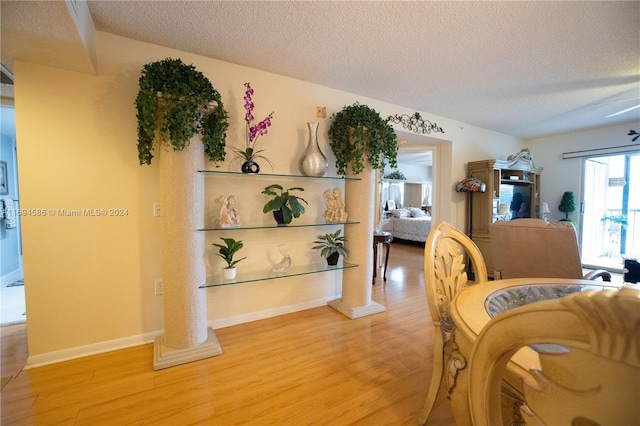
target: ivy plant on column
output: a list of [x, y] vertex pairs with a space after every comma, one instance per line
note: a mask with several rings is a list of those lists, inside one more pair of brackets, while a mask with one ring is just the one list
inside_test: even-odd
[[205, 155], [213, 162], [224, 161], [226, 131], [228, 126], [227, 115], [219, 94], [204, 75], [179, 59], [168, 59], [144, 65], [139, 81], [139, 91], [136, 102], [138, 125], [138, 156], [141, 165], [151, 164], [154, 148], [160, 148], [160, 181], [162, 261], [163, 277], [164, 334], [156, 338], [154, 352], [154, 369], [161, 369], [217, 355], [222, 352], [212, 329], [207, 329], [206, 294], [199, 286], [205, 282], [205, 268], [202, 258], [204, 251], [204, 235], [196, 230], [202, 227], [204, 219], [204, 180], [198, 170], [204, 167]]
[[357, 250], [351, 250], [350, 260], [361, 267], [346, 269], [343, 273], [342, 298], [328, 302], [330, 306], [352, 319], [385, 311], [385, 307], [371, 300], [371, 291], [373, 255], [374, 212], [376, 181], [376, 170], [383, 170], [387, 160], [391, 167], [397, 167], [397, 137], [393, 129], [386, 120], [382, 119], [378, 112], [367, 106], [356, 103], [345, 107], [331, 117], [331, 124], [328, 132], [331, 148], [336, 158], [336, 166], [338, 174], [349, 177], [358, 177], [360, 180], [347, 180], [345, 184], [345, 199], [347, 204], [358, 208], [349, 210], [349, 219], [360, 223], [350, 227], [345, 227], [345, 237], [350, 241], [362, 242]]

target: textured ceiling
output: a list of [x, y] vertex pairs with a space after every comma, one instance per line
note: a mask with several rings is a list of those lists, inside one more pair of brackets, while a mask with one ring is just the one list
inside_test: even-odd
[[[610, 117], [606, 116], [640, 104], [640, 2], [477, 2], [395, 1], [383, 2], [343, 1], [339, 2], [157, 1], [91, 1], [87, 2], [96, 29], [263, 70], [346, 91], [524, 138], [528, 138], [640, 119], [640, 109]], [[2, 60], [5, 65], [12, 59], [5, 56], [5, 4], [2, 0]], [[60, 32], [68, 26], [57, 23]], [[35, 2], [36, 8], [47, 2]], [[64, 59], [64, 50], [57, 53]]]

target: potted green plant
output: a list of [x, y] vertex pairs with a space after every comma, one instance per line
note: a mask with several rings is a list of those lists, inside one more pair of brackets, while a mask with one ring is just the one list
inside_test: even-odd
[[208, 79], [192, 65], [186, 65], [179, 59], [168, 59], [144, 65], [139, 81], [139, 91], [135, 101], [137, 116], [138, 155], [140, 164], [150, 164], [153, 157], [152, 153], [157, 133], [161, 142], [170, 145], [176, 152], [184, 149], [195, 134], [201, 133], [205, 153], [212, 162], [224, 161], [225, 155], [225, 141], [228, 124], [228, 115], [222, 102], [220, 94], [215, 90]]
[[279, 225], [286, 225], [291, 223], [292, 219], [300, 217], [305, 212], [305, 208], [302, 203], [309, 205], [306, 200], [291, 193], [291, 191], [305, 191], [300, 187], [293, 187], [286, 190], [279, 184], [273, 184], [266, 187], [261, 193], [272, 196], [272, 199], [265, 204], [263, 208], [263, 213], [273, 212], [274, 218]]
[[628, 224], [627, 216], [623, 215], [610, 215], [602, 218], [601, 221], [606, 223], [608, 220], [610, 223], [614, 223], [620, 225], [623, 229], [624, 227], [625, 229]]
[[628, 225], [628, 221], [626, 216], [621, 214], [622, 215], [611, 215], [603, 217], [601, 221], [605, 223], [610, 222], [609, 228], [609, 232], [613, 233], [618, 232], [622, 229], [626, 229], [627, 225]]
[[336, 232], [316, 236], [317, 240], [313, 243], [318, 245], [314, 246], [312, 249], [321, 250], [321, 256], [324, 257], [329, 265], [336, 265], [339, 259], [339, 256], [342, 255], [346, 258], [348, 258], [348, 251], [344, 244], [346, 242], [346, 238], [340, 235], [342, 230], [338, 229]]
[[236, 275], [236, 270], [235, 265], [242, 260], [246, 259], [246, 257], [234, 260], [234, 255], [244, 246], [242, 241], [237, 241], [232, 238], [228, 238], [220, 237], [220, 239], [224, 241], [225, 245], [214, 243], [211, 245], [218, 247], [219, 251], [218, 255], [226, 262], [227, 266], [222, 269], [224, 279], [234, 279]]
[[610, 256], [614, 254], [618, 254], [620, 251], [620, 237], [622, 229], [626, 229], [628, 222], [627, 217], [621, 214], [619, 215], [611, 215], [605, 216], [600, 220], [606, 224], [608, 222], [609, 224], [607, 228], [610, 238]]
[[565, 213], [565, 218], [560, 221], [568, 221], [575, 225], [575, 222], [569, 218], [569, 213], [574, 212], [577, 207], [575, 202], [574, 193], [570, 191], [566, 191], [563, 195], [560, 203], [558, 207], [559, 211]]
[[406, 180], [406, 176], [399, 170], [397, 168], [396, 170], [384, 176], [384, 179], [403, 180]]
[[364, 168], [366, 160], [373, 169], [384, 169], [386, 162], [393, 168], [397, 168], [397, 154], [398, 150], [397, 137], [393, 128], [386, 120], [382, 119], [378, 112], [368, 106], [355, 103], [352, 105], [346, 106], [340, 111], [332, 115], [330, 127], [328, 133], [331, 148], [336, 158], [336, 166], [338, 174], [345, 175], [348, 163], [354, 174], [359, 174]]

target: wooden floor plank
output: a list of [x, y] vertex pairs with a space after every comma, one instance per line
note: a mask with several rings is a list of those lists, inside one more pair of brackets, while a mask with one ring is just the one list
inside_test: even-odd
[[[372, 299], [388, 308], [386, 312], [351, 320], [327, 306], [216, 330], [216, 335], [224, 350], [221, 356], [157, 371], [152, 369], [153, 345], [145, 345], [23, 371], [19, 371], [26, 358], [26, 332], [23, 324], [12, 330], [2, 330], [2, 370], [16, 375], [1, 393], [1, 425], [134, 425], [143, 424], [166, 425], [229, 425], [233, 424], [276, 425], [415, 425], [426, 395], [432, 369], [433, 334], [422, 279], [422, 247], [393, 243], [386, 283], [378, 279], [372, 290]], [[429, 425], [453, 425], [448, 402], [444, 395], [439, 395]]]

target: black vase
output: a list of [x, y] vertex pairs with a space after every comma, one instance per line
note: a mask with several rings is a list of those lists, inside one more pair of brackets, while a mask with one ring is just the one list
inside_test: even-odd
[[340, 255], [340, 254], [336, 252], [326, 257], [328, 265], [334, 266], [338, 263]]
[[287, 224], [284, 219], [284, 216], [282, 210], [274, 210], [273, 212], [273, 216], [279, 226], [286, 226]]
[[255, 174], [259, 173], [260, 169], [259, 164], [253, 161], [245, 161], [241, 166], [241, 171], [244, 173], [251, 174], [249, 173]]

